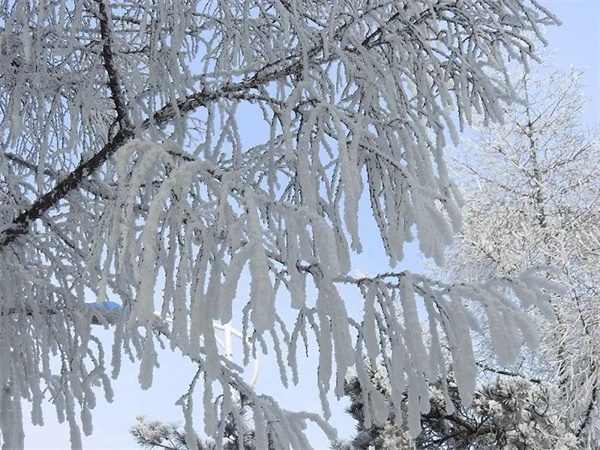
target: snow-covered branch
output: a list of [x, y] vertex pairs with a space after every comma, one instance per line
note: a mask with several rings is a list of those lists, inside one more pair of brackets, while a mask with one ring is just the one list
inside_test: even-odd
[[[477, 285], [443, 285], [414, 274], [392, 272], [404, 256], [403, 244], [418, 238], [422, 253], [439, 264], [461, 221], [456, 187], [447, 172], [443, 148], [478, 113], [488, 121], [502, 121], [503, 105], [515, 96], [507, 72], [507, 59], [526, 65], [537, 58], [535, 44], [544, 42], [540, 28], [558, 21], [534, 0], [288, 1], [241, 0], [161, 2], [163, 1], [5, 2], [0, 16], [0, 118], [0, 300], [0, 345], [2, 404], [15, 413], [0, 424], [6, 446], [23, 447], [22, 433], [10, 431], [22, 421], [17, 405], [23, 397], [33, 402], [36, 423], [41, 423], [41, 400], [52, 397], [60, 419], [70, 422], [73, 446], [80, 446], [76, 405], [81, 408], [84, 433], [90, 433], [95, 386], [99, 379], [110, 399], [107, 365], [118, 376], [122, 353], [140, 361], [140, 385], [149, 387], [157, 356], [156, 309], [173, 320], [168, 343], [201, 365], [207, 428], [219, 439], [233, 387], [244, 390], [218, 352], [213, 323], [238, 320], [254, 351], [269, 340], [281, 367], [285, 359], [297, 381], [296, 345], [311, 333], [318, 346], [318, 387], [327, 413], [326, 395], [334, 379], [338, 396], [343, 395], [343, 378], [352, 366], [364, 375], [364, 357], [381, 360], [399, 382], [391, 391], [397, 396], [408, 386], [424, 395], [410, 405], [411, 430], [418, 426], [418, 415], [428, 406], [425, 380], [445, 371], [440, 354], [444, 338], [461, 366], [459, 388], [467, 398], [474, 385], [474, 371], [470, 333], [478, 327], [466, 307], [473, 302], [484, 306], [500, 359], [514, 358], [518, 345], [535, 341], [531, 328], [506, 292], [513, 292], [523, 305], [545, 308], [543, 279], [517, 276]], [[254, 403], [254, 423], [272, 423], [281, 445], [306, 449], [301, 422], [309, 416], [282, 412], [272, 401], [248, 392]], [[110, 322], [114, 331], [112, 364], [106, 364], [102, 344], [93, 336], [91, 322], [103, 320], [86, 306], [86, 300], [118, 300], [124, 311]], [[365, 245], [379, 245], [390, 262], [390, 273], [368, 279], [350, 279], [354, 256]], [[365, 310], [361, 318], [352, 312], [342, 285], [353, 287]], [[378, 230], [370, 232], [359, 227], [358, 212], [374, 215]], [[58, 373], [50, 362], [57, 356], [62, 364]], [[211, 397], [213, 381], [223, 390]], [[246, 298], [237, 288], [249, 284]]]
[[[524, 103], [507, 107], [505, 124], [478, 128], [478, 137], [473, 143], [478, 148], [468, 156], [468, 167], [463, 158], [457, 158], [455, 166], [458, 176], [466, 187], [465, 227], [449, 254], [449, 269], [457, 276], [479, 281], [520, 272], [528, 267], [540, 264], [553, 266], [555, 270], [549, 276], [569, 287], [562, 296], [552, 297], [551, 306], [557, 321], [550, 323], [540, 319], [535, 310], [530, 312], [536, 319], [542, 337], [540, 354], [522, 358], [516, 369], [508, 367], [508, 372], [518, 372], [526, 378], [539, 378], [552, 381], [558, 386], [566, 420], [573, 424], [573, 432], [582, 442], [597, 443], [599, 426], [597, 414], [600, 379], [597, 370], [600, 356], [596, 350], [599, 282], [597, 272], [599, 251], [598, 206], [600, 149], [597, 130], [588, 130], [580, 122], [580, 115], [587, 102], [580, 92], [581, 72], [574, 70], [570, 74], [556, 73], [548, 78], [533, 74], [521, 74], [516, 84]], [[503, 373], [505, 368], [495, 367], [496, 373]], [[489, 354], [480, 356], [489, 360]]]

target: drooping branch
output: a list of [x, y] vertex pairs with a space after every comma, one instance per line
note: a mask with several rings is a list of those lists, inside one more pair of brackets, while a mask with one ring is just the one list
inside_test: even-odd
[[[12, 243], [17, 237], [27, 233], [31, 224], [36, 220], [41, 218], [43, 214], [54, 206], [71, 191], [77, 189], [81, 183], [89, 174], [93, 173], [101, 166], [125, 144], [136, 135], [136, 129], [131, 126], [125, 126], [97, 153], [91, 158], [83, 162], [60, 182], [50, 191], [36, 200], [28, 209], [15, 218], [11, 224], [0, 232], [0, 248]], [[166, 105], [158, 111], [150, 118], [145, 120], [138, 129], [144, 131], [152, 125], [159, 126], [163, 125], [179, 114], [189, 113], [219, 98], [227, 98], [230, 94], [236, 98], [240, 93], [259, 86], [278, 76], [270, 74], [263, 79], [253, 79], [243, 82], [227, 85], [217, 91], [209, 91], [205, 90], [188, 96], [177, 102], [175, 106], [171, 104]]]
[[[85, 178], [96, 171], [110, 157], [135, 136], [137, 132], [145, 130], [152, 126], [163, 126], [175, 117], [189, 113], [218, 99], [231, 97], [238, 99], [250, 90], [259, 88], [269, 82], [298, 72], [301, 68], [301, 59], [295, 57], [290, 64], [275, 70], [268, 71], [258, 70], [253, 77], [237, 83], [229, 83], [214, 91], [206, 89], [164, 106], [147, 119], [138, 127], [131, 125], [128, 121], [122, 92], [115, 68], [109, 41], [106, 36], [103, 54], [106, 69], [109, 74], [109, 85], [121, 125], [121, 129], [102, 149], [89, 159], [81, 163], [50, 191], [39, 198], [0, 232], [0, 249], [11, 243], [18, 237], [27, 233], [31, 224], [36, 220], [40, 219], [45, 212], [52, 208], [71, 191], [77, 189]], [[255, 96], [250, 96], [248, 100], [255, 100]], [[108, 26], [103, 32], [108, 33]], [[102, 12], [103, 2], [100, 2]]]
[[[13, 160], [8, 166], [14, 190], [28, 199], [1, 211], [0, 246], [9, 243], [15, 257], [0, 268], [7, 327], [18, 339], [13, 347], [38, 349], [48, 361], [54, 342], [70, 351], [63, 337], [88, 337], [90, 320], [102, 323], [104, 310], [95, 318], [79, 313], [85, 295], [92, 291], [100, 304], [106, 297], [118, 296], [124, 311], [115, 324], [114, 376], [119, 373], [121, 353], [136, 350], [142, 388], [150, 386], [157, 356], [155, 338], [157, 301], [162, 314], [173, 316], [172, 334], [163, 333], [171, 346], [203, 364], [206, 432], [222, 440], [217, 416], [230, 406], [240, 371], [225, 364], [215, 342], [214, 321], [230, 322], [238, 312], [253, 351], [267, 346], [270, 333], [284, 384], [289, 370], [298, 381], [297, 344], [313, 333], [319, 360], [317, 386], [325, 400], [335, 377], [337, 394], [349, 367], [382, 357], [397, 379], [392, 395], [402, 395], [401, 382], [411, 382], [410, 423], [417, 428], [428, 379], [446, 375], [441, 333], [449, 334], [449, 347], [460, 370], [457, 386], [467, 394], [474, 389], [475, 370], [469, 334], [474, 324], [464, 305], [478, 299], [495, 314], [498, 335], [511, 341], [498, 347], [504, 358], [512, 357], [530, 328], [502, 294], [510, 279], [497, 285], [449, 286], [415, 275], [389, 272], [378, 277], [342, 277], [352, 270], [351, 253], [360, 247], [358, 199], [369, 193], [386, 254], [396, 263], [403, 258], [402, 243], [412, 239], [415, 224], [426, 255], [439, 256], [458, 217], [442, 156], [444, 123], [454, 130], [453, 106], [467, 120], [473, 107], [495, 120], [498, 101], [512, 91], [494, 72], [507, 72], [497, 56], [498, 43], [526, 59], [531, 52], [523, 32], [547, 21], [525, 5], [516, 10], [509, 28], [498, 17], [504, 6], [449, 15], [456, 6], [442, 2], [433, 9], [425, 1], [400, 5], [390, 0], [377, 5], [290, 2], [267, 4], [260, 0], [211, 2], [199, 17], [199, 3], [182, 2], [126, 6], [95, 0], [82, 17], [57, 9], [46, 21], [69, 35], [35, 36], [32, 47], [18, 34], [37, 18], [13, 20], [14, 47], [24, 62], [8, 94], [15, 123], [9, 150], [32, 166]], [[76, 382], [88, 378], [84, 364], [62, 372], [72, 378], [72, 386], [61, 387], [51, 370], [42, 372], [35, 363], [19, 359], [0, 372], [11, 383], [24, 377], [12, 367], [25, 366], [30, 389], [43, 382], [73, 392], [82, 409], [84, 432], [91, 432], [87, 394]], [[302, 431], [306, 416], [291, 415], [249, 390], [257, 422], [280, 429], [280, 447], [309, 448]], [[66, 92], [57, 108], [47, 86], [22, 94], [41, 48], [47, 51], [52, 83]], [[349, 314], [341, 283], [359, 290], [366, 303], [362, 321]], [[283, 290], [290, 291], [299, 319], [292, 333], [279, 314]], [[36, 305], [45, 305], [50, 292], [52, 304], [73, 308], [75, 321], [50, 320]], [[239, 108], [258, 103], [256, 136], [246, 136], [246, 120]], [[251, 274], [250, 297], [246, 307], [235, 309], [244, 299], [236, 290], [246, 266]], [[541, 303], [541, 291], [534, 282], [519, 287], [529, 305]], [[25, 343], [11, 317], [25, 314], [24, 322], [33, 323], [31, 339]], [[56, 407], [59, 415], [67, 408], [75, 447], [80, 447], [74, 407]], [[48, 346], [42, 333], [50, 324], [59, 331]], [[429, 322], [420, 327], [419, 305], [426, 305]], [[318, 292], [314, 308], [305, 288], [314, 285]], [[114, 195], [98, 197], [87, 184]], [[191, 396], [185, 426], [191, 428]], [[487, 27], [477, 28], [479, 22], [492, 24], [493, 40]], [[491, 72], [481, 70], [483, 59], [491, 63]], [[22, 100], [37, 99], [23, 111]], [[111, 8], [125, 16], [111, 19]], [[83, 355], [89, 342], [74, 350]], [[156, 142], [131, 141], [139, 136]], [[217, 381], [220, 393], [209, 389]], [[164, 279], [164, 290], [154, 284]]]

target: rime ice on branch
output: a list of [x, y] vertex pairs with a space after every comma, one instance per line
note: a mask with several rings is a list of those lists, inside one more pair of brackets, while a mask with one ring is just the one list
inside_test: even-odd
[[[566, 295], [552, 298], [551, 303], [557, 321], [537, 320], [536, 325], [543, 339], [536, 355], [526, 354], [512, 368], [525, 377], [540, 377], [554, 383], [558, 389], [562, 415], [584, 447], [594, 448], [600, 437], [600, 418], [598, 414], [600, 384], [597, 318], [600, 312], [598, 268], [600, 264], [598, 219], [600, 215], [598, 204], [600, 147], [597, 128], [590, 130], [584, 126], [582, 117], [587, 101], [581, 90], [581, 72], [573, 70], [570, 74], [556, 72], [550, 76], [522, 73], [515, 86], [526, 103], [512, 105], [506, 109], [505, 124], [476, 128], [476, 138], [468, 146], [470, 156], [466, 158], [460, 152], [453, 167], [465, 188], [464, 227], [448, 255], [448, 271], [457, 277], [478, 281], [516, 273], [535, 265], [549, 265], [558, 269], [551, 275], [569, 288]], [[478, 357], [486, 360], [487, 368], [495, 370], [488, 352]], [[532, 317], [537, 318], [536, 310], [531, 310]]]
[[[299, 376], [295, 358], [300, 339], [316, 339], [319, 349], [318, 385], [327, 416], [326, 392], [333, 386], [341, 397], [346, 369], [356, 366], [370, 411], [367, 420], [378, 420], [382, 403], [366, 378], [364, 359], [379, 359], [395, 381], [390, 394], [399, 397], [407, 385], [412, 392], [408, 418], [413, 433], [418, 432], [418, 414], [428, 407], [427, 380], [446, 375], [440, 340], [447, 339], [461, 394], [468, 399], [475, 384], [470, 332], [476, 326], [464, 304], [467, 299], [485, 305], [490, 325], [498, 337], [497, 355], [509, 361], [523, 341], [536, 343], [532, 327], [506, 294], [512, 289], [525, 305], [545, 305], [534, 274], [477, 285], [445, 286], [406, 272], [356, 279], [348, 277], [353, 252], [361, 252], [362, 238], [357, 219], [359, 199], [367, 195], [391, 269], [403, 258], [403, 243], [418, 237], [423, 254], [441, 264], [443, 251], [461, 222], [454, 187], [447, 175], [442, 149], [477, 112], [492, 121], [501, 120], [501, 102], [513, 98], [505, 67], [508, 59], [527, 65], [541, 39], [540, 28], [558, 21], [534, 0], [413, 0], [275, 1], [259, 0], [110, 2], [5, 2], [0, 10], [0, 123], [3, 138], [0, 156], [0, 377], [3, 411], [0, 426], [5, 447], [23, 447], [20, 399], [32, 401], [34, 423], [42, 424], [41, 402], [50, 398], [60, 419], [70, 424], [72, 445], [80, 448], [80, 424], [90, 434], [96, 387], [101, 383], [109, 400], [112, 396], [107, 370], [117, 377], [123, 352], [139, 359], [141, 387], [151, 384], [157, 333], [167, 334], [170, 343], [198, 363], [199, 371], [182, 403], [190, 437], [194, 386], [202, 384], [205, 430], [219, 442], [223, 422], [233, 410], [232, 391], [242, 392], [252, 409], [258, 448], [270, 438], [278, 447], [308, 448], [302, 424], [309, 419], [327, 427], [317, 416], [283, 411], [273, 399], [258, 395], [243, 383], [236, 368], [219, 356], [212, 323], [232, 320], [234, 301], [244, 301], [243, 333], [258, 347], [268, 338], [280, 356], [283, 381], [287, 380], [285, 359], [294, 383]], [[106, 362], [102, 344], [89, 329], [94, 311], [83, 306], [90, 293], [99, 301], [119, 299], [125, 310], [115, 322], [111, 364]], [[349, 318], [339, 283], [354, 285], [364, 304], [364, 318]], [[236, 297], [239, 277], [247, 269], [252, 279], [248, 301]], [[172, 330], [156, 329], [155, 307], [174, 318]], [[261, 143], [249, 145], [247, 130], [265, 130]], [[291, 306], [297, 319], [289, 326], [280, 315]], [[318, 298], [306, 298], [306, 283], [315, 283]], [[216, 404], [211, 386], [218, 381], [223, 398]], [[427, 322], [419, 327], [418, 306], [426, 310]], [[50, 361], [59, 355], [60, 371]]]

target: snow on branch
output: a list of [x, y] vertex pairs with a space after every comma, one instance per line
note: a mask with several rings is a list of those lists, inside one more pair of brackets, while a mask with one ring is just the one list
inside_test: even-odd
[[[26, 398], [34, 403], [36, 423], [42, 423], [40, 403], [52, 397], [60, 420], [69, 422], [73, 447], [80, 446], [78, 407], [84, 432], [91, 433], [92, 387], [101, 384], [108, 399], [112, 396], [106, 370], [117, 377], [123, 353], [140, 362], [140, 386], [149, 387], [157, 356], [157, 336], [166, 334], [153, 311], [173, 319], [167, 342], [200, 364], [207, 429], [218, 440], [236, 390], [253, 399], [257, 438], [275, 432], [282, 447], [307, 448], [301, 422], [314, 416], [289, 413], [240, 384], [218, 351], [213, 323], [239, 320], [253, 351], [272, 346], [286, 383], [285, 360], [295, 383], [300, 376], [296, 361], [298, 339], [314, 339], [318, 345], [318, 385], [325, 413], [332, 379], [339, 397], [347, 370], [354, 366], [364, 379], [364, 358], [382, 360], [399, 384], [391, 392], [399, 396], [405, 386], [423, 396], [411, 395], [411, 430], [427, 404], [426, 379], [444, 371], [445, 343], [458, 369], [460, 392], [468, 399], [475, 373], [470, 334], [478, 325], [468, 312], [469, 301], [484, 306], [499, 358], [513, 359], [521, 342], [535, 343], [534, 333], [513, 300], [543, 308], [543, 285], [533, 278], [502, 280], [484, 285], [443, 285], [407, 272], [351, 280], [352, 256], [366, 245], [381, 245], [393, 268], [403, 259], [403, 244], [418, 238], [423, 255], [442, 265], [444, 250], [461, 224], [456, 186], [448, 176], [443, 152], [447, 139], [458, 140], [458, 131], [478, 113], [488, 121], [502, 121], [502, 104], [515, 96], [505, 67], [509, 58], [526, 66], [543, 40], [540, 29], [558, 20], [535, 1], [515, 0], [240, 1], [57, 2], [7, 2], [0, 10], [0, 237], [0, 312], [0, 335], [0, 384], [7, 407], [1, 425], [5, 446], [22, 447], [19, 410], [9, 405]], [[111, 364], [106, 364], [103, 347], [91, 331], [91, 322], [104, 320], [84, 305], [91, 295], [98, 303], [118, 299], [124, 311], [108, 322], [114, 333]], [[352, 285], [365, 307], [362, 319], [354, 316], [340, 284]], [[363, 230], [359, 225], [359, 213], [374, 216], [378, 230]], [[365, 378], [365, 392], [375, 406], [384, 404]], [[56, 355], [63, 363], [57, 374], [50, 363]], [[238, 286], [249, 283], [248, 299]], [[208, 389], [214, 381], [222, 392]], [[190, 393], [183, 406], [194, 404]]]

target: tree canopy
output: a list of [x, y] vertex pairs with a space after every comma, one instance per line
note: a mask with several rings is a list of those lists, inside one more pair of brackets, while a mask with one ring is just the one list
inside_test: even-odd
[[[257, 447], [310, 448], [303, 431], [306, 420], [314, 420], [332, 436], [325, 420], [318, 415], [282, 410], [274, 399], [258, 394], [242, 380], [239, 368], [218, 352], [213, 323], [238, 320], [253, 350], [270, 349], [279, 361], [281, 382], [296, 382], [301, 374], [294, 357], [310, 339], [318, 342], [318, 385], [325, 418], [329, 415], [326, 393], [343, 395], [345, 374], [353, 366], [362, 384], [367, 423], [386, 418], [385, 399], [370, 382], [364, 360], [378, 360], [394, 380], [389, 394], [398, 400], [409, 386], [408, 425], [413, 435], [419, 432], [421, 414], [429, 409], [428, 380], [448, 377], [441, 341], [447, 340], [459, 392], [468, 403], [475, 386], [476, 365], [469, 331], [479, 326], [464, 304], [468, 300], [484, 305], [499, 361], [515, 359], [522, 344], [536, 345], [535, 328], [508, 293], [550, 315], [545, 274], [532, 271], [474, 284], [444, 284], [394, 267], [403, 259], [403, 244], [416, 238], [424, 255], [439, 264], [461, 221], [455, 185], [448, 176], [442, 149], [478, 113], [488, 121], [502, 120], [502, 103], [516, 98], [506, 70], [509, 60], [527, 67], [543, 39], [540, 28], [558, 21], [535, 0], [183, 0], [47, 2], [6, 0], [0, 3], [0, 400], [3, 449], [24, 447], [22, 399], [32, 402], [34, 424], [43, 424], [41, 402], [51, 401], [60, 420], [69, 422], [72, 447], [81, 448], [80, 426], [89, 435], [98, 386], [111, 401], [110, 377], [118, 377], [122, 354], [140, 361], [140, 387], [150, 387], [159, 337], [198, 363], [198, 372], [181, 400], [188, 443], [193, 449], [193, 405], [203, 405], [205, 432], [221, 445], [225, 421], [235, 409], [234, 395], [243, 395], [252, 411]], [[358, 227], [359, 202], [364, 195], [378, 227], [378, 239], [390, 261], [390, 272], [366, 277], [351, 277], [352, 254], [361, 250], [366, 238]], [[338, 286], [352, 285], [365, 310], [361, 317], [351, 317]], [[110, 362], [103, 344], [93, 333], [94, 322], [114, 328]], [[250, 285], [248, 299], [236, 294], [239, 281], [247, 275]], [[123, 310], [88, 307], [87, 302], [118, 302]]]
[[[525, 103], [507, 107], [504, 124], [477, 128], [476, 136], [469, 144], [469, 158], [462, 156], [464, 152], [457, 153], [453, 166], [465, 190], [464, 224], [455, 244], [448, 253], [448, 270], [456, 277], [478, 281], [516, 273], [536, 265], [553, 267], [548, 276], [568, 287], [566, 294], [551, 298], [551, 305], [556, 321], [543, 321], [533, 312], [542, 341], [537, 354], [526, 354], [510, 369], [528, 378], [535, 377], [554, 383], [560, 392], [559, 401], [563, 406], [562, 412], [577, 436], [593, 447], [598, 446], [600, 425], [597, 410], [600, 390], [597, 317], [600, 312], [598, 293], [600, 289], [598, 239], [600, 176], [600, 144], [596, 129], [587, 129], [581, 116], [588, 100], [581, 93], [581, 72], [574, 70], [570, 73], [554, 73], [548, 76], [532, 73], [519, 75], [516, 87]], [[487, 368], [498, 368], [488, 351], [479, 356]]]

